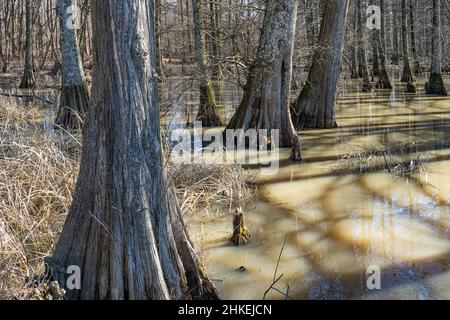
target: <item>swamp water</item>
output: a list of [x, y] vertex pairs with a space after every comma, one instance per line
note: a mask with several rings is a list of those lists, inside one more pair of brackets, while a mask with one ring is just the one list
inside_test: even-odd
[[[392, 92], [377, 90], [370, 94], [360, 94], [353, 84], [340, 87], [336, 119], [339, 127], [331, 130], [313, 130], [302, 132], [304, 162], [292, 164], [288, 159], [290, 150], [280, 150], [280, 171], [275, 176], [261, 176], [258, 180], [258, 196], [245, 210], [247, 225], [253, 235], [248, 246], [236, 247], [228, 241], [232, 232], [231, 217], [228, 213], [207, 217], [201, 212], [196, 216], [189, 218], [190, 234], [206, 261], [208, 270], [223, 299], [260, 299], [264, 297], [271, 299], [450, 299], [450, 98], [425, 96], [423, 79], [417, 83], [418, 93], [414, 95], [404, 94], [402, 85], [398, 83]], [[164, 98], [178, 111], [168, 116], [171, 128], [180, 127], [195, 117], [194, 107], [197, 103], [197, 94], [179, 85], [175, 85]], [[241, 93], [239, 89], [226, 87], [224, 93], [223, 118], [229, 119], [239, 103]], [[369, 290], [367, 286], [368, 272], [374, 265], [381, 271], [381, 290]], [[272, 289], [267, 291], [273, 282], [278, 279]]]

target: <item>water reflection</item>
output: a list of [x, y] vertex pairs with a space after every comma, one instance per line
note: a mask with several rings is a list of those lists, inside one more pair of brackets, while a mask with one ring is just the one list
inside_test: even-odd
[[[280, 251], [286, 235], [287, 239], [279, 265], [278, 275], [284, 274], [277, 286], [280, 292], [271, 291], [268, 298], [318, 299], [450, 299], [450, 234], [450, 102], [448, 98], [427, 96], [423, 93], [424, 79], [419, 79], [417, 95], [404, 94], [402, 86], [398, 82], [394, 91], [378, 90], [370, 94], [357, 94], [356, 83], [346, 83], [341, 87], [337, 118], [338, 128], [330, 130], [313, 130], [302, 132], [304, 163], [295, 165], [288, 160], [289, 150], [280, 152], [281, 169], [276, 176], [260, 177], [259, 198], [247, 211], [248, 222], [253, 235], [251, 243], [245, 247], [233, 247], [226, 239], [231, 233], [231, 219], [227, 216], [206, 221], [202, 216], [191, 218], [191, 233], [199, 245], [204, 247], [209, 270], [224, 299], [261, 298], [272, 282]], [[185, 124], [186, 118], [193, 118], [198, 101], [195, 89], [191, 87], [177, 100], [182, 112], [167, 123]], [[240, 100], [241, 92], [238, 87], [225, 85], [221, 113], [224, 119], [229, 119]], [[382, 272], [382, 289], [373, 291], [366, 289], [367, 267], [378, 265]]]
[[[162, 124], [167, 126], [169, 129], [184, 128], [187, 123], [192, 123], [195, 119], [197, 113], [199, 101], [199, 94], [197, 89], [198, 83], [188, 76], [187, 78], [172, 78], [161, 86], [162, 114]], [[215, 94], [218, 107], [218, 112], [224, 122], [227, 122], [233, 115], [236, 108], [239, 103], [242, 96], [242, 90], [240, 86], [234, 83], [226, 82], [219, 82], [215, 81], [212, 84]]]
[[20, 89], [13, 87], [9, 88], [0, 88], [0, 96], [14, 98], [19, 105], [31, 105], [38, 107], [47, 107], [53, 105], [57, 105], [57, 101], [58, 97], [55, 89]]

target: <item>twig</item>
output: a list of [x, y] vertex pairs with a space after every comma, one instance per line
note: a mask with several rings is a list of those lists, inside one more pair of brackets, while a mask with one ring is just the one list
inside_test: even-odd
[[281, 274], [270, 286], [265, 292], [263, 298], [263, 300], [265, 300], [267, 295], [270, 290], [275, 289], [273, 288], [276, 283], [282, 278], [284, 274]]
[[286, 234], [282, 247], [280, 251], [280, 253], [278, 258], [277, 263], [274, 274], [273, 280], [274, 282], [278, 271], [278, 269], [280, 262], [283, 251], [286, 244], [287, 239], [288, 235]]
[[285, 293], [278, 289], [274, 287], [284, 275], [285, 274], [282, 274], [277, 278], [278, 269], [281, 259], [287, 240], [288, 235], [286, 234], [277, 262], [275, 270], [272, 284], [269, 287], [265, 292], [263, 296], [263, 300], [265, 300], [268, 293], [272, 290], [273, 290], [285, 296], [286, 300], [289, 299], [293, 299], [288, 295], [289, 293], [290, 287], [288, 283], [287, 288], [287, 292]]

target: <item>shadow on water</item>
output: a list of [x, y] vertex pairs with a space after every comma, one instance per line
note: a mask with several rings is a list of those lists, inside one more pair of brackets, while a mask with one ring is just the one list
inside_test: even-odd
[[[425, 79], [417, 79], [417, 95], [403, 94], [403, 86], [397, 82], [394, 91], [377, 90], [369, 95], [356, 92], [359, 83], [344, 84], [341, 89], [336, 117], [339, 127], [331, 130], [310, 130], [302, 132], [304, 161], [300, 164], [289, 162], [289, 150], [280, 150], [280, 168], [276, 175], [259, 177], [259, 198], [246, 211], [249, 227], [253, 234], [250, 244], [244, 247], [236, 247], [229, 244], [227, 238], [231, 233], [231, 218], [227, 215], [221, 218], [207, 220], [201, 216], [192, 218], [190, 226], [194, 240], [205, 249], [208, 267], [223, 297], [227, 299], [260, 299], [273, 281], [274, 272], [285, 235], [287, 240], [279, 266], [278, 275], [284, 274], [276, 287], [293, 299], [450, 299], [450, 184], [450, 100], [445, 97], [426, 96], [423, 90]], [[198, 97], [195, 86], [185, 81], [183, 94], [176, 94], [175, 83], [164, 95], [164, 100], [177, 107], [165, 123], [171, 128], [185, 126], [186, 120], [195, 117]], [[241, 88], [224, 83], [220, 113], [224, 120], [229, 119], [240, 101]], [[381, 290], [369, 290], [367, 286], [368, 270], [369, 266], [377, 266], [381, 272]], [[285, 298], [282, 293], [272, 291], [267, 298], [276, 299]], [[412, 171], [406, 176], [396, 173], [405, 168]]]

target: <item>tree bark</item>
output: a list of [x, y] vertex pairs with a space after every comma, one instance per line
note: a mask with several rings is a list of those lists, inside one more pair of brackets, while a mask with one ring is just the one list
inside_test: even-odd
[[156, 41], [155, 40], [156, 54], [156, 64], [155, 68], [158, 75], [159, 79], [162, 79], [164, 75], [163, 64], [163, 57], [161, 51], [161, 30], [162, 10], [162, 6], [161, 1], [163, 0], [154, 0], [153, 14], [154, 18], [153, 20], [154, 22], [154, 30]]
[[374, 78], [375, 77], [379, 77], [380, 75], [380, 68], [379, 63], [378, 50], [376, 42], [376, 37], [375, 33], [377, 32], [374, 32], [372, 48], [372, 82]]
[[81, 128], [82, 122], [89, 105], [89, 95], [84, 73], [78, 42], [76, 29], [71, 27], [70, 22], [72, 13], [68, 12], [68, 8], [73, 7], [73, 0], [59, 0], [57, 8], [61, 27], [60, 40], [62, 59], [61, 68], [62, 66], [62, 86], [60, 100], [60, 104], [55, 123], [64, 128], [69, 128], [76, 129]]
[[392, 50], [391, 63], [394, 65], [398, 65], [400, 60], [399, 47], [399, 34], [397, 25], [398, 21], [397, 9], [398, 9], [397, 0], [391, 0], [391, 8], [393, 16], [392, 20], [393, 20], [391, 25], [392, 29]]
[[[350, 50], [350, 65], [351, 79], [359, 79], [358, 60], [358, 36], [357, 32], [358, 26], [358, 17], [357, 10], [355, 9], [353, 10], [354, 14], [352, 14], [352, 42]], [[352, 5], [356, 6], [356, 3]]]
[[364, 27], [362, 11], [363, 11], [362, 0], [356, 0], [357, 29], [358, 43], [358, 52], [359, 72], [359, 76], [363, 79], [363, 83], [362, 92], [370, 92], [372, 89], [372, 85], [370, 81], [367, 60], [365, 47], [366, 47], [364, 39]]
[[280, 133], [280, 147], [292, 147], [291, 159], [297, 161], [301, 160], [300, 147], [300, 139], [296, 132], [292, 123], [289, 105], [289, 98], [291, 90], [293, 52], [297, 7], [296, 0], [266, 0], [266, 11], [258, 50], [254, 64], [251, 68], [241, 104], [228, 125], [226, 129], [265, 129], [269, 130], [278, 129]]
[[206, 62], [205, 46], [204, 35], [202, 29], [203, 24], [202, 13], [202, 0], [193, 0], [193, 12], [194, 16], [195, 40], [198, 74], [198, 78], [200, 86], [200, 104], [196, 119], [197, 121], [201, 121], [203, 126], [208, 127], [217, 127], [223, 125], [217, 112], [217, 105], [214, 92], [207, 73]]
[[302, 4], [304, 8], [303, 13], [304, 11], [304, 17], [306, 25], [306, 35], [308, 46], [308, 52], [309, 52], [307, 60], [307, 70], [309, 70], [312, 62], [312, 58], [314, 54], [314, 48], [316, 44], [316, 37], [314, 25], [314, 12], [315, 8], [313, 0], [303, 0]]
[[441, 72], [442, 47], [441, 42], [441, 19], [440, 0], [433, 0], [433, 14], [432, 37], [432, 64], [430, 77], [428, 82], [426, 86], [426, 93], [429, 94], [448, 95], [443, 80]]
[[422, 69], [419, 60], [417, 49], [416, 35], [415, 26], [415, 16], [414, 11], [415, 9], [414, 0], [410, 0], [409, 4], [410, 22], [411, 45], [412, 59], [413, 59], [414, 67], [414, 74], [418, 75], [422, 73]]
[[81, 270], [81, 290], [67, 290], [66, 298], [74, 299], [134, 299], [141, 300], [164, 299], [198, 299], [217, 298], [214, 287], [205, 274], [188, 236], [173, 188], [165, 173], [160, 133], [160, 125], [155, 66], [151, 51], [155, 41], [152, 19], [153, 1], [145, 0], [92, 1], [92, 14], [94, 58], [92, 101], [84, 128], [84, 143], [79, 177], [72, 205], [53, 257], [46, 260], [55, 277], [65, 288], [68, 266], [78, 266]]
[[222, 9], [220, 4], [215, 1], [210, 1], [210, 16], [212, 31], [212, 54], [213, 58], [212, 77], [215, 80], [222, 80], [223, 78], [222, 70], [221, 66], [222, 44]]
[[330, 0], [325, 3], [324, 14], [317, 47], [314, 55], [311, 69], [306, 83], [295, 104], [294, 108], [296, 116], [293, 116], [295, 127], [300, 128], [306, 127], [311, 128], [331, 128], [336, 127], [335, 116], [335, 110], [336, 90], [340, 75], [340, 70], [345, 28], [348, 10], [348, 0]]
[[402, 0], [401, 4], [402, 16], [402, 31], [403, 53], [403, 72], [401, 82], [407, 83], [406, 92], [412, 93], [416, 91], [416, 90], [413, 84], [414, 80], [410, 64], [409, 53], [408, 35], [409, 35], [407, 24], [408, 24], [407, 18], [408, 19], [407, 11], [406, 0]]
[[34, 64], [33, 61], [33, 21], [32, 7], [31, 0], [25, 0], [25, 25], [26, 23], [25, 34], [26, 39], [25, 42], [25, 66], [23, 75], [20, 84], [20, 88], [33, 88], [35, 85]]
[[384, 15], [385, 11], [384, 0], [380, 0], [379, 5], [380, 3], [381, 15], [381, 30], [375, 31], [376, 35], [377, 59], [378, 57], [379, 68], [380, 72], [378, 81], [376, 86], [380, 89], [392, 89], [392, 86], [386, 65], [386, 49], [385, 51], [386, 46], [385, 25], [385, 17]]

